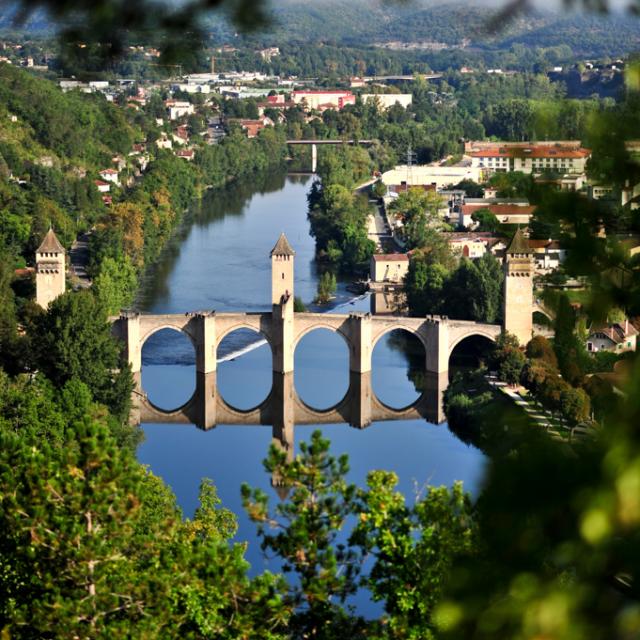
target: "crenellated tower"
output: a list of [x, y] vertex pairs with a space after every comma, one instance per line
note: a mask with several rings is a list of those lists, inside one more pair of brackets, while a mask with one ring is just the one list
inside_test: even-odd
[[65, 251], [51, 227], [36, 252], [36, 303], [46, 309], [52, 301], [65, 292], [66, 285], [65, 262]]
[[293, 371], [294, 363], [294, 260], [295, 253], [283, 232], [271, 252], [272, 272], [272, 298], [274, 327], [279, 327], [275, 332], [276, 337], [272, 345], [273, 355], [273, 371], [280, 373], [289, 373]]
[[272, 266], [272, 304], [282, 304], [290, 299], [293, 303], [294, 291], [294, 259], [295, 253], [283, 232], [277, 242], [270, 254]]
[[526, 345], [532, 338], [533, 326], [533, 284], [534, 266], [533, 255], [527, 241], [519, 227], [505, 251], [504, 270], [504, 330], [516, 336], [522, 346]]

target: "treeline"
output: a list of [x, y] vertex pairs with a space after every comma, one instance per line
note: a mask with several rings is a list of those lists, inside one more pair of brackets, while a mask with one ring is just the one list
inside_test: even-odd
[[319, 181], [315, 181], [308, 195], [310, 232], [316, 241], [316, 252], [319, 259], [327, 262], [332, 266], [349, 273], [364, 269], [375, 249], [375, 243], [368, 239], [367, 221], [370, 213], [370, 207], [366, 194], [353, 192], [354, 187], [371, 176], [373, 164], [369, 151], [362, 147], [346, 145], [338, 150], [323, 150], [318, 167]]

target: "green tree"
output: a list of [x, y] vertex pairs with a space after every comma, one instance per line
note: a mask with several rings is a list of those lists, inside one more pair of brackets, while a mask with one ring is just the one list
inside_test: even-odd
[[337, 284], [335, 275], [328, 271], [327, 271], [322, 274], [318, 283], [316, 301], [322, 304], [327, 304], [337, 289]]
[[477, 223], [477, 231], [496, 233], [500, 227], [500, 223], [495, 215], [490, 210], [485, 208], [474, 212], [471, 217], [473, 221]]
[[54, 301], [45, 313], [36, 318], [34, 326], [30, 330], [34, 359], [37, 366], [56, 386], [61, 387], [70, 379], [75, 378], [85, 383], [97, 401], [105, 405], [123, 421], [127, 418], [133, 384], [130, 370], [121, 357], [121, 346], [111, 334], [111, 327], [107, 320], [105, 309], [98, 304], [90, 291], [68, 292]]
[[491, 360], [491, 367], [497, 370], [499, 379], [510, 384], [515, 384], [519, 382], [526, 359], [524, 354], [520, 348], [517, 338], [507, 332], [502, 332], [496, 341]]

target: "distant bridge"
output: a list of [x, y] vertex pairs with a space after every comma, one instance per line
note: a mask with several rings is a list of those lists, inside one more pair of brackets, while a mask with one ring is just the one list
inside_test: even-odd
[[317, 166], [317, 145], [341, 145], [345, 144], [352, 145], [356, 144], [363, 145], [370, 145], [376, 143], [378, 140], [370, 139], [361, 140], [349, 139], [303, 139], [301, 140], [287, 140], [286, 143], [290, 145], [310, 145], [312, 150], [312, 165], [311, 170], [315, 173]]

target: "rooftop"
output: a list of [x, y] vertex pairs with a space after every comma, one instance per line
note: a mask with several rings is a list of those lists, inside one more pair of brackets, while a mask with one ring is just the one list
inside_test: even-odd
[[43, 241], [37, 250], [37, 253], [65, 253], [64, 247], [62, 246], [52, 228], [50, 228], [44, 238]]
[[295, 252], [292, 248], [287, 239], [283, 231], [276, 244], [272, 250], [269, 256], [294, 256]]
[[531, 252], [528, 241], [524, 236], [519, 226], [518, 227], [506, 249], [506, 254], [528, 254]]
[[373, 254], [373, 260], [377, 262], [379, 261], [383, 262], [402, 261], [408, 261], [409, 259], [408, 254], [403, 254], [396, 253], [392, 254]]

